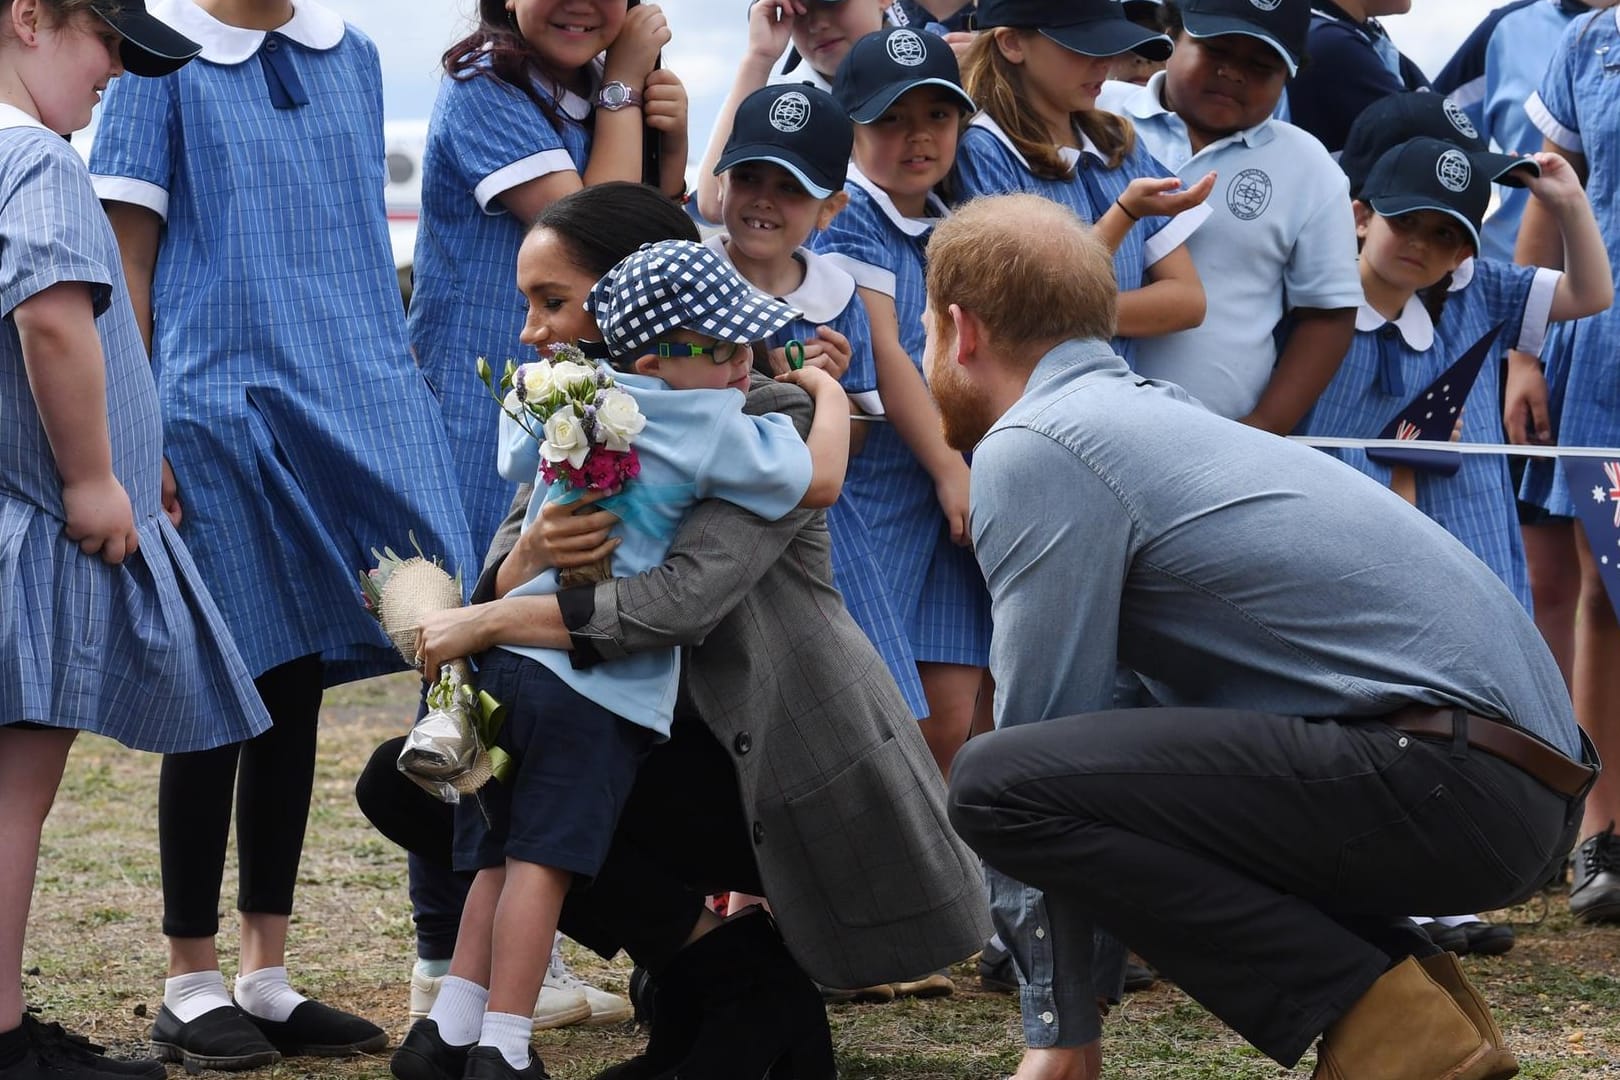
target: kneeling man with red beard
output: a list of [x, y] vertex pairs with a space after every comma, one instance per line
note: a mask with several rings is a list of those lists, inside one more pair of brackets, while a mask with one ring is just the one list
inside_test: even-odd
[[[976, 199], [936, 227], [928, 249], [928, 373], [952, 446], [972, 452], [971, 535], [993, 599], [997, 731], [968, 743], [951, 774], [951, 821], [991, 868], [996, 922], [1020, 969], [1027, 1049], [1016, 1080], [1091, 1080], [1101, 1067], [1093, 929], [1115, 935], [1270, 1057], [1290, 1067], [1320, 1038], [1315, 1076], [1337, 1080], [1487, 1080], [1518, 1071], [1485, 1005], [1450, 954], [1439, 954], [1403, 913], [1494, 909], [1525, 899], [1569, 851], [1597, 765], [1554, 661], [1515, 597], [1460, 543], [1398, 496], [1323, 453], [1208, 413], [1174, 386], [1137, 377], [1110, 349], [1117, 291], [1109, 253], [1069, 211], [1032, 195]], [[1139, 675], [1160, 707], [1110, 712], [1118, 665]]]

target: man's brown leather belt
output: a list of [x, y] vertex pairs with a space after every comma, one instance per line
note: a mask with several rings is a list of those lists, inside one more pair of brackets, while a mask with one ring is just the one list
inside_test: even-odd
[[[1571, 759], [1547, 743], [1511, 724], [1469, 713], [1466, 717], [1466, 741], [1468, 745], [1513, 764], [1551, 790], [1573, 798], [1585, 795], [1597, 773], [1594, 768]], [[1412, 704], [1381, 719], [1404, 734], [1447, 741], [1455, 736], [1455, 709]]]

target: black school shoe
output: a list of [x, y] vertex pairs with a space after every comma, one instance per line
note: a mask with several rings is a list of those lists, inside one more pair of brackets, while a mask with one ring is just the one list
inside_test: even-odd
[[46, 1023], [25, 1012], [22, 1018], [22, 1026], [29, 1046], [47, 1067], [87, 1066], [97, 1073], [139, 1080], [165, 1080], [166, 1070], [161, 1062], [153, 1058], [123, 1060], [105, 1057], [106, 1048], [77, 1033], [67, 1031], [60, 1023]]
[[307, 998], [294, 1008], [286, 1021], [267, 1020], [241, 1011], [283, 1057], [304, 1056], [340, 1057], [380, 1050], [387, 1046], [387, 1035], [382, 1029], [368, 1020]]
[[399, 1080], [460, 1080], [464, 1073], [471, 1046], [452, 1046], [443, 1040], [435, 1021], [424, 1018], [413, 1023], [390, 1060], [390, 1072]]
[[246, 1015], [233, 1004], [220, 1006], [184, 1024], [165, 1006], [161, 1007], [151, 1032], [151, 1042], [155, 1055], [162, 1061], [179, 1062], [190, 1072], [206, 1069], [233, 1071], [258, 1068], [278, 1062], [282, 1056]]
[[510, 1066], [497, 1048], [479, 1045], [468, 1051], [466, 1067], [462, 1075], [463, 1080], [551, 1080], [542, 1062], [531, 1053], [528, 1066], [520, 1070]]

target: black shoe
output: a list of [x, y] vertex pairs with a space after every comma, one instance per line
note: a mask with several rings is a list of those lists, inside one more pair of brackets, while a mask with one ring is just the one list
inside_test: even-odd
[[470, 1046], [453, 1046], [445, 1042], [441, 1036], [435, 1021], [425, 1018], [413, 1023], [390, 1060], [390, 1072], [400, 1080], [460, 1080], [465, 1070]]
[[1614, 835], [1615, 829], [1612, 820], [1606, 829], [1582, 842], [1573, 855], [1574, 869], [1570, 898], [1570, 910], [1579, 919], [1589, 922], [1620, 922], [1620, 839]]
[[1128, 959], [1125, 965], [1123, 987], [1124, 991], [1130, 993], [1140, 992], [1149, 989], [1156, 984], [1158, 977], [1152, 969], [1134, 959]]
[[184, 1024], [165, 1006], [161, 1007], [151, 1032], [151, 1043], [156, 1057], [163, 1061], [179, 1062], [191, 1073], [202, 1069], [241, 1070], [257, 1068], [278, 1062], [282, 1056], [246, 1015], [234, 1005], [224, 1004]]
[[284, 1057], [301, 1056], [341, 1057], [384, 1049], [388, 1043], [386, 1033], [372, 1022], [307, 998], [294, 1008], [286, 1021], [273, 1021], [257, 1017], [243, 1010], [244, 1014]]
[[634, 1022], [639, 1025], [647, 1026], [654, 1022], [656, 1015], [656, 986], [649, 972], [640, 966], [634, 966], [628, 981], [628, 995], [632, 1004]]
[[680, 975], [678, 969], [674, 978], [676, 990], [669, 989], [668, 978], [655, 981], [643, 968], [633, 969], [630, 984], [630, 994], [640, 1016], [645, 1014], [649, 1028], [647, 1045], [640, 1054], [596, 1074], [593, 1080], [659, 1080], [686, 1057], [696, 1041], [702, 1020], [702, 1013], [697, 996], [680, 991]]
[[468, 1052], [466, 1066], [462, 1076], [464, 1080], [550, 1080], [542, 1062], [531, 1053], [529, 1063], [524, 1069], [515, 1069], [507, 1063], [500, 1051], [493, 1047], [477, 1045]]
[[25, 1012], [22, 1018], [22, 1026], [29, 1045], [47, 1067], [67, 1064], [86, 1065], [101, 1073], [139, 1080], [165, 1080], [167, 1073], [162, 1063], [154, 1058], [122, 1060], [105, 1057], [105, 1048], [76, 1033], [66, 1031], [59, 1022], [44, 1023]]
[[1471, 947], [1468, 933], [1460, 926], [1451, 926], [1437, 920], [1419, 924], [1420, 928], [1433, 944], [1442, 951], [1462, 956], [1468, 955]]
[[1474, 955], [1501, 955], [1510, 951], [1516, 943], [1515, 931], [1510, 925], [1489, 923], [1482, 920], [1477, 920], [1462, 924], [1457, 928], [1465, 931], [1469, 952]]
[[981, 991], [1010, 994], [1019, 992], [1017, 976], [1010, 952], [993, 942], [986, 944], [977, 962], [977, 970]]

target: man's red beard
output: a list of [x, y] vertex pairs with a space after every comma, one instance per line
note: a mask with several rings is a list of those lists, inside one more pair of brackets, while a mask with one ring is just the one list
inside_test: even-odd
[[929, 365], [929, 386], [941, 414], [944, 437], [951, 449], [967, 452], [975, 446], [998, 418], [984, 395], [971, 384], [954, 363], [946, 362]]

